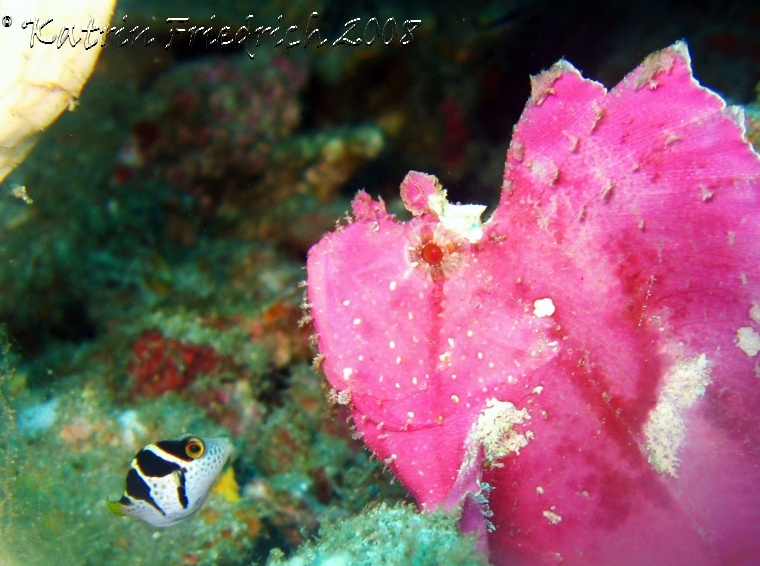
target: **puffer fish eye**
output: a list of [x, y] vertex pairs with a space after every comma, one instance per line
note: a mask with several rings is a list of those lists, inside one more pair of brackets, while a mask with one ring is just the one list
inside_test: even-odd
[[202, 439], [195, 437], [190, 437], [186, 442], [185, 447], [185, 451], [188, 457], [195, 459], [199, 459], [204, 455], [205, 451], [205, 445]]

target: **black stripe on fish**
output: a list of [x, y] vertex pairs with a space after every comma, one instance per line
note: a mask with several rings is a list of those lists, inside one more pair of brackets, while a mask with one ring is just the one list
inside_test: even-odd
[[186, 454], [186, 448], [187, 440], [192, 437], [190, 436], [176, 439], [159, 441], [154, 445], [179, 459], [190, 462], [194, 459]]
[[135, 460], [139, 469], [145, 476], [152, 477], [164, 477], [180, 469], [180, 467], [177, 463], [166, 460], [149, 449], [142, 449], [136, 456]]
[[162, 515], [166, 516], [166, 513], [160, 508], [151, 495], [151, 490], [148, 485], [134, 468], [130, 468], [127, 474], [126, 483], [126, 494], [133, 499], [143, 500], [158, 510]]
[[177, 489], [178, 497], [180, 503], [183, 509], [186, 509], [188, 505], [188, 499], [186, 493], [186, 486], [185, 475], [184, 470], [177, 472], [178, 480], [178, 485]]

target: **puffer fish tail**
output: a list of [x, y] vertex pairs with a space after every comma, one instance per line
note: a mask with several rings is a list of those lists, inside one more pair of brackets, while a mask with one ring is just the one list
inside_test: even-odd
[[106, 504], [109, 510], [115, 515], [121, 517], [126, 516], [122, 511], [122, 504], [121, 500], [115, 500], [115, 501], [110, 498], [106, 498]]

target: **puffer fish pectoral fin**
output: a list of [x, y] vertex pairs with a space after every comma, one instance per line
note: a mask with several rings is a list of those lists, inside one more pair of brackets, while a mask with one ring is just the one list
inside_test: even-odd
[[175, 482], [175, 487], [179, 487], [182, 483], [182, 478], [183, 476], [181, 471], [180, 470], [176, 470], [171, 473], [172, 477]]
[[187, 509], [189, 502], [186, 493], [186, 482], [185, 478], [184, 471], [178, 470], [172, 473], [177, 483], [176, 487], [177, 491], [177, 497], [178, 501], [183, 509]]

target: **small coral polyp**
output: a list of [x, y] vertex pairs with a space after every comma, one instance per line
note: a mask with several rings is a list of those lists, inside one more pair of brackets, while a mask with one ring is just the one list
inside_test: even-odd
[[449, 231], [439, 225], [434, 228], [426, 224], [414, 235], [410, 238], [409, 255], [412, 268], [420, 269], [434, 281], [441, 281], [453, 275], [460, 267], [462, 262], [463, 244]]

